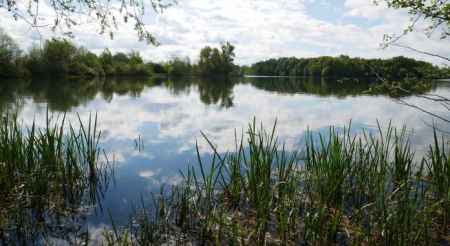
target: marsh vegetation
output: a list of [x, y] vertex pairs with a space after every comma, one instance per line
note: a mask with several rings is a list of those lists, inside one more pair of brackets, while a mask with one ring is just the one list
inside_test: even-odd
[[[416, 156], [411, 146], [406, 128], [398, 129], [389, 126], [385, 129], [379, 127], [376, 132], [363, 130], [355, 134], [350, 127], [341, 129], [331, 127], [325, 134], [310, 132], [306, 133], [304, 146], [296, 151], [288, 151], [277, 137], [276, 124], [271, 128], [260, 127], [254, 119], [245, 132], [235, 134], [235, 148], [227, 152], [218, 152], [218, 147], [203, 134], [213, 153], [209, 159], [202, 158], [197, 145], [197, 163], [180, 171], [183, 178], [180, 184], [160, 187], [160, 193], [144, 194], [151, 197], [152, 203], [136, 202], [129, 225], [116, 224], [111, 216], [112, 227], [103, 232], [102, 241], [108, 245], [158, 245], [162, 244], [299, 245], [359, 244], [380, 245], [420, 245], [449, 243], [450, 223], [450, 148], [447, 140], [436, 131], [425, 156]], [[108, 162], [99, 162], [100, 149], [97, 119], [93, 118], [76, 128], [71, 125], [67, 128], [64, 118], [54, 125], [48, 117], [46, 128], [23, 128], [13, 116], [3, 115], [0, 131], [1, 141], [0, 149], [1, 159], [0, 180], [2, 187], [0, 237], [2, 243], [52, 243], [55, 238], [73, 243], [90, 240], [89, 231], [82, 228], [83, 213], [94, 205], [99, 205], [110, 180], [112, 170]]]
[[62, 239], [72, 242], [81, 236], [83, 224], [83, 216], [90, 210], [101, 207], [102, 197], [109, 183], [112, 172], [112, 167], [108, 161], [99, 161], [100, 149], [99, 143], [100, 133], [97, 127], [97, 117], [89, 118], [87, 122], [78, 121], [79, 127], [66, 123], [64, 115], [59, 121], [52, 120], [48, 115], [45, 128], [37, 128], [34, 124], [30, 127], [24, 127], [14, 115], [3, 113], [1, 117], [0, 132], [0, 189], [0, 245], [22, 245], [51, 243], [53, 239]]
[[202, 160], [198, 151], [198, 164], [182, 170], [183, 181], [179, 185], [161, 188], [161, 192], [153, 195], [153, 203], [140, 207], [130, 223], [130, 227], [118, 228], [105, 234], [108, 244], [115, 245], [177, 244], [206, 245], [405, 245], [449, 244], [450, 222], [450, 150], [447, 140], [434, 131], [434, 140], [430, 145], [426, 156], [416, 156], [410, 145], [406, 129], [380, 128], [374, 133], [363, 131], [356, 135], [350, 133], [350, 127], [342, 129], [330, 128], [327, 134], [308, 133], [304, 148], [294, 152], [286, 151], [285, 146], [278, 141], [275, 126], [268, 130], [253, 121], [242, 135], [237, 134], [235, 148], [229, 152], [219, 153], [216, 146], [203, 134], [214, 153], [209, 162]]

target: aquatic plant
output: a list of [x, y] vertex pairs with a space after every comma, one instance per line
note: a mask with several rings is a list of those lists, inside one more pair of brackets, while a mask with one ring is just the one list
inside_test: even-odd
[[36, 244], [53, 237], [63, 238], [70, 241], [70, 232], [77, 232], [81, 227], [79, 221], [83, 219], [78, 215], [91, 206], [98, 205], [109, 182], [112, 167], [108, 161], [99, 161], [100, 150], [99, 143], [101, 134], [97, 126], [97, 117], [89, 117], [87, 124], [83, 124], [79, 117], [79, 128], [66, 123], [65, 114], [60, 121], [54, 120], [47, 114], [45, 127], [39, 129], [34, 122], [30, 127], [23, 126], [13, 114], [2, 114], [0, 122], [0, 244]]
[[[356, 134], [350, 126], [342, 129], [331, 127], [326, 134], [307, 132], [304, 147], [296, 151], [288, 150], [277, 138], [275, 125], [269, 130], [257, 125], [254, 119], [245, 133], [235, 134], [235, 147], [233, 151], [224, 153], [203, 133], [204, 138], [212, 150], [211, 158], [206, 161], [197, 147], [198, 165], [189, 167], [181, 173], [184, 181], [171, 187], [161, 187], [159, 194], [152, 194], [150, 205], [141, 199], [140, 205], [135, 207], [128, 225], [116, 224], [111, 215], [111, 229], [104, 229], [103, 240], [104, 245], [158, 245], [162, 244], [243, 245], [340, 245], [359, 244], [378, 245], [444, 244], [450, 242], [450, 164], [448, 143], [435, 132], [427, 154], [419, 158], [412, 150], [406, 128], [378, 127], [378, 131], [362, 131]], [[90, 117], [87, 125], [79, 119], [79, 128], [65, 124], [65, 117], [55, 123], [48, 116], [46, 127], [23, 127], [14, 116], [5, 115], [0, 126], [0, 216], [0, 242], [4, 244], [12, 243], [27, 244], [51, 243], [52, 238], [61, 238], [68, 242], [89, 243], [89, 231], [83, 231], [80, 214], [90, 206], [99, 206], [111, 171], [108, 161], [100, 162], [99, 140], [101, 135], [95, 118]]]
[[418, 159], [411, 147], [406, 129], [397, 130], [389, 125], [384, 131], [380, 126], [377, 133], [363, 131], [358, 134], [351, 134], [350, 126], [341, 130], [331, 127], [327, 134], [308, 132], [305, 147], [298, 152], [287, 151], [285, 147], [277, 141], [275, 125], [269, 132], [252, 122], [245, 135], [236, 138], [236, 147], [233, 152], [219, 153], [215, 145], [204, 135], [213, 152], [209, 166], [198, 153], [198, 167], [189, 167], [183, 175], [185, 181], [154, 197], [151, 208], [143, 206], [135, 214], [131, 228], [115, 228], [115, 233], [108, 232], [107, 244], [114, 245], [178, 244], [253, 245], [361, 245], [422, 245], [450, 242], [449, 206], [450, 194], [449, 178], [450, 162], [448, 157], [450, 150], [449, 146], [435, 134], [434, 142], [430, 144], [428, 155]]

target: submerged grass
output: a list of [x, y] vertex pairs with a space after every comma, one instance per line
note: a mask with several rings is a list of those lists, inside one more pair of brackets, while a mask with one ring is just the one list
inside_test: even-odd
[[331, 127], [327, 135], [308, 133], [305, 148], [297, 153], [288, 152], [277, 140], [274, 127], [268, 132], [253, 122], [244, 136], [236, 140], [236, 149], [232, 152], [223, 154], [219, 153], [213, 143], [204, 135], [213, 151], [211, 162], [206, 165], [198, 153], [198, 168], [190, 167], [183, 174], [184, 182], [153, 197], [154, 203], [149, 207], [143, 205], [136, 213], [128, 228], [116, 228], [112, 231], [105, 231], [105, 244], [116, 245], [156, 245], [163, 244], [220, 245], [415, 245], [439, 244], [448, 245], [450, 241], [450, 161], [448, 157], [450, 149], [447, 143], [434, 134], [434, 142], [430, 144], [428, 154], [418, 161], [412, 149], [405, 129], [397, 130], [390, 126], [385, 130], [380, 129], [375, 134], [364, 131], [359, 135], [350, 134], [350, 126], [341, 132]]
[[49, 238], [60, 237], [68, 240], [70, 230], [80, 229], [77, 223], [80, 218], [75, 215], [88, 206], [98, 204], [107, 184], [110, 170], [107, 163], [98, 161], [100, 132], [97, 128], [97, 118], [90, 117], [86, 125], [79, 119], [80, 128], [75, 128], [71, 124], [67, 127], [65, 116], [59, 121], [52, 121], [47, 113], [46, 127], [39, 128], [34, 124], [27, 128], [21, 125], [14, 115], [5, 114], [1, 116], [0, 125], [0, 245], [18, 245], [41, 244]]

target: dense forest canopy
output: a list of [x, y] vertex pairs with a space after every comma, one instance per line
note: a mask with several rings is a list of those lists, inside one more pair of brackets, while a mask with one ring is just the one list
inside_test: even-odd
[[314, 58], [294, 58], [296, 57], [271, 59], [253, 64], [248, 70], [251, 73], [257, 75], [280, 76], [303, 76], [326, 77], [374, 77], [381, 76], [384, 78], [392, 80], [396, 79], [413, 78], [417, 78], [421, 79], [428, 78], [436, 78], [449, 77], [449, 70], [437, 67], [430, 63], [400, 56], [389, 59], [374, 59], [352, 58], [348, 56], [343, 55], [336, 57], [330, 57], [326, 56]]
[[79, 77], [127, 76], [150, 76], [154, 74], [167, 74], [171, 76], [175, 76], [198, 75], [203, 77], [216, 76], [230, 76], [239, 74], [239, 67], [233, 63], [235, 55], [234, 50], [234, 46], [229, 43], [223, 44], [220, 49], [207, 46], [200, 51], [198, 64], [191, 64], [190, 59], [175, 58], [170, 61], [163, 63], [145, 62], [138, 51], [132, 51], [128, 53], [118, 52], [113, 54], [108, 48], [98, 55], [82, 47], [78, 47], [67, 39], [50, 39], [45, 42], [42, 48], [36, 47], [31, 48], [29, 52], [25, 53], [20, 50], [14, 40], [5, 33], [0, 30], [0, 77], [6, 78], [62, 76]]
[[126, 75], [150, 75], [153, 71], [151, 64], [145, 64], [139, 53], [133, 51], [127, 54], [120, 52], [113, 55], [107, 48], [99, 56], [82, 47], [77, 47], [69, 41], [65, 39], [52, 39], [46, 41], [42, 49], [34, 46], [27, 55], [19, 57], [19, 62], [13, 64], [15, 69], [11, 72], [9, 77], [26, 77], [30, 76], [35, 77], [58, 76], [87, 77], [95, 77], [109, 75], [125, 76]]
[[99, 56], [82, 47], [77, 47], [73, 43], [66, 39], [49, 39], [44, 43], [42, 48], [34, 46], [26, 53], [21, 51], [13, 39], [0, 29], [0, 77], [7, 78], [30, 77], [66, 76], [77, 77], [97, 77], [115, 75], [121, 76], [132, 75], [141, 75], [146, 76], [151, 74], [158, 69], [151, 63], [145, 63], [138, 52], [132, 51], [128, 54], [120, 52], [113, 54], [106, 48]]

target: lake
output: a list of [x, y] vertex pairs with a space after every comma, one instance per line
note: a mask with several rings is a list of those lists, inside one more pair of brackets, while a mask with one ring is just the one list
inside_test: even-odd
[[[173, 80], [163, 79], [112, 79], [100, 81], [10, 81], [0, 83], [0, 111], [14, 111], [25, 125], [31, 125], [34, 120], [38, 126], [45, 126], [47, 109], [54, 119], [61, 119], [63, 112], [67, 112], [67, 118], [76, 124], [78, 113], [83, 121], [97, 112], [99, 126], [102, 131], [101, 145], [110, 160], [114, 161], [115, 169], [114, 182], [107, 191], [102, 202], [102, 210], [93, 208], [87, 217], [87, 224], [93, 234], [111, 221], [106, 211], [110, 212], [115, 222], [126, 223], [132, 207], [140, 202], [141, 196], [145, 200], [162, 185], [170, 186], [181, 181], [180, 171], [196, 163], [196, 141], [199, 146], [199, 154], [207, 160], [212, 151], [202, 136], [202, 132], [215, 144], [220, 152], [233, 151], [236, 132], [239, 137], [253, 119], [269, 128], [275, 123], [280, 143], [285, 143], [288, 150], [301, 150], [304, 145], [304, 137], [307, 130], [326, 134], [330, 126], [341, 128], [350, 124], [356, 133], [362, 129], [376, 130], [378, 122], [383, 129], [390, 124], [399, 128], [406, 126], [418, 155], [422, 155], [433, 138], [430, 126], [434, 122], [442, 131], [450, 131], [449, 125], [439, 121], [433, 121], [432, 117], [416, 108], [403, 104], [408, 103], [439, 115], [448, 116], [448, 110], [420, 96], [414, 96], [398, 99], [383, 95], [374, 96], [365, 94], [370, 84], [361, 81], [345, 82], [305, 78], [277, 78], [249, 77], [226, 81], [218, 79], [209, 81], [191, 78]], [[450, 98], [450, 82], [438, 82], [430, 93]]]

